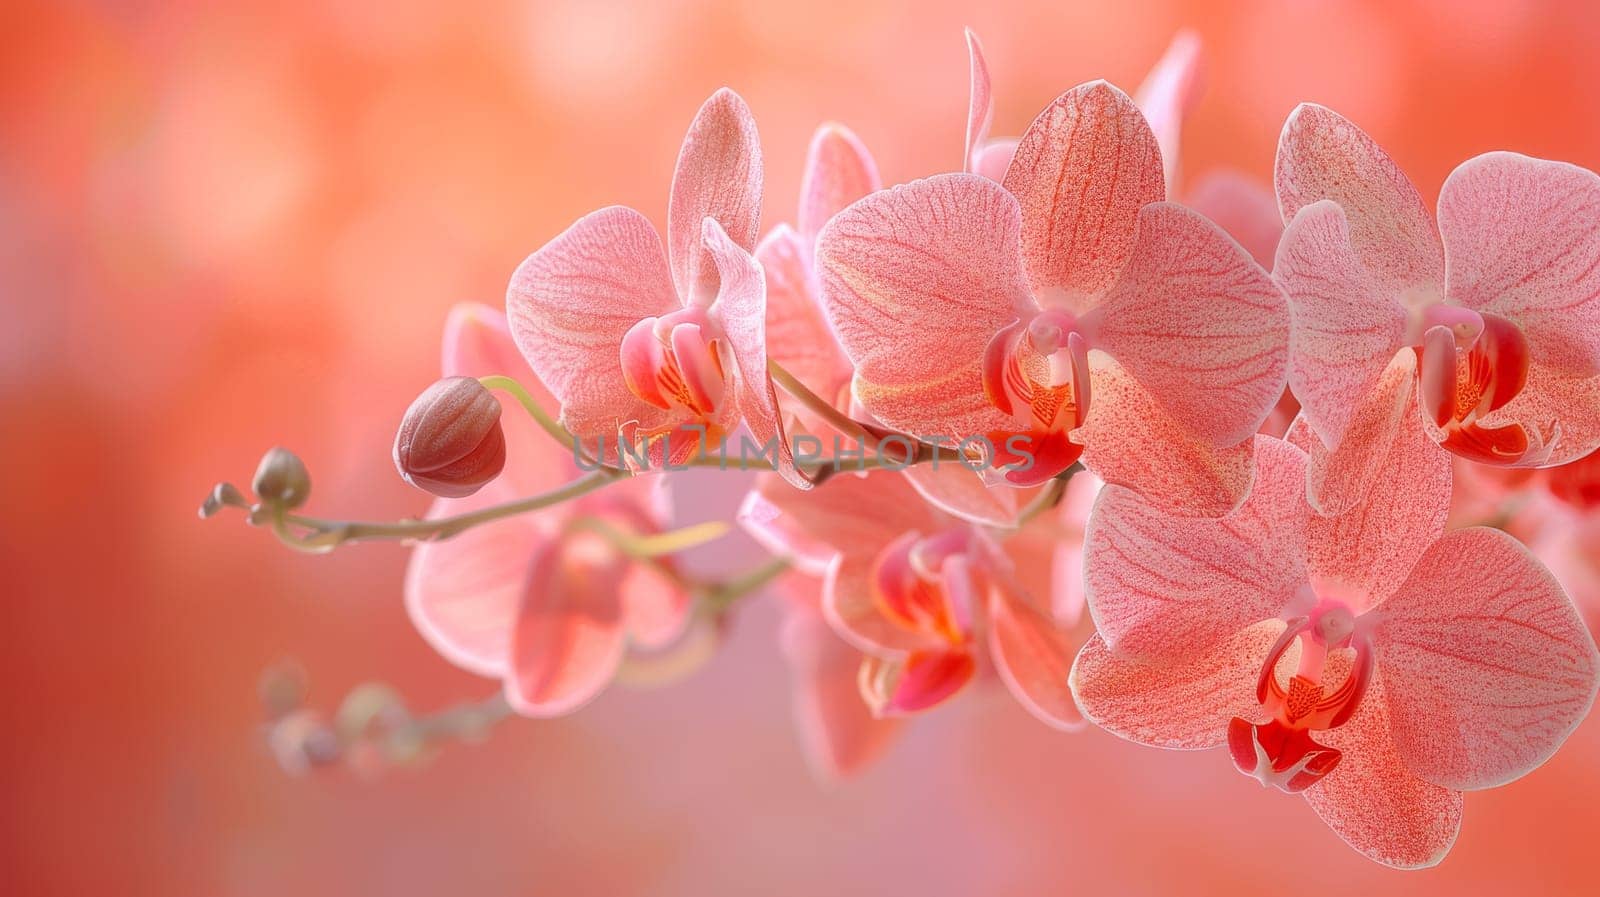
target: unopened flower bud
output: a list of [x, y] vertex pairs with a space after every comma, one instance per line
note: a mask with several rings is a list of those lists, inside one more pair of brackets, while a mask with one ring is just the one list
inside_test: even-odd
[[435, 382], [412, 403], [401, 422], [394, 448], [394, 459], [401, 476], [408, 482], [438, 496], [457, 498], [472, 494], [499, 474], [506, 460], [506, 446], [500, 420], [501, 404], [478, 380], [468, 377], [450, 377]]
[[252, 483], [253, 490], [263, 502], [286, 509], [294, 509], [303, 504], [309, 496], [311, 486], [308, 472], [302, 461], [293, 453], [280, 447], [274, 447], [263, 456]]

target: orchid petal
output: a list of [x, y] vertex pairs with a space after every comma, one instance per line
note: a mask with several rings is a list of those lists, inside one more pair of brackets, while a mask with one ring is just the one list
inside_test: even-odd
[[1348, 219], [1352, 252], [1387, 296], [1397, 298], [1408, 293], [1418, 296], [1437, 298], [1442, 294], [1444, 259], [1442, 245], [1432, 217], [1416, 189], [1390, 157], [1372, 139], [1352, 123], [1327, 108], [1313, 104], [1302, 104], [1289, 115], [1279, 140], [1275, 179], [1280, 208], [1286, 224], [1303, 208], [1325, 198], [1339, 204]]
[[1546, 761], [1587, 714], [1600, 683], [1600, 653], [1569, 598], [1554, 578], [1517, 540], [1500, 530], [1476, 527], [1447, 533], [1425, 552], [1394, 596], [1380, 606], [1382, 626], [1374, 636], [1380, 668], [1384, 671], [1395, 746], [1411, 770], [1424, 779], [1449, 789], [1468, 790], [1493, 787], [1522, 776]]
[[1395, 443], [1406, 415], [1420, 417], [1415, 388], [1416, 357], [1409, 349], [1396, 354], [1354, 414], [1345, 436], [1336, 449], [1330, 451], [1317, 439], [1302, 439], [1300, 443], [1309, 453], [1308, 482], [1308, 500], [1315, 511], [1327, 516], [1343, 514], [1358, 504], [1378, 480], [1389, 447]]
[[1094, 399], [1088, 418], [1072, 437], [1085, 445], [1082, 462], [1105, 482], [1132, 488], [1153, 503], [1175, 514], [1216, 517], [1229, 513], [1251, 491], [1253, 442], [1247, 440], [1229, 448], [1219, 448], [1195, 436], [1114, 361], [1092, 357]]
[[857, 683], [863, 654], [839, 638], [812, 609], [794, 608], [786, 615], [781, 632], [781, 645], [791, 671], [794, 715], [806, 759], [818, 778], [831, 781], [856, 774], [883, 755], [904, 726], [902, 720], [876, 718], [864, 702]]
[[993, 103], [992, 82], [981, 44], [975, 32], [970, 28], [965, 31], [969, 54], [969, 107], [966, 130], [964, 163], [966, 172], [981, 173], [977, 164], [980, 151], [987, 141], [994, 114]]
[[924, 499], [939, 510], [958, 518], [982, 525], [1004, 528], [1014, 526], [1018, 512], [1017, 490], [1011, 486], [987, 483], [981, 474], [958, 461], [942, 461], [908, 467], [904, 471], [904, 475]]
[[832, 217], [852, 203], [881, 188], [881, 180], [873, 158], [857, 136], [843, 125], [831, 123], [818, 128], [809, 146], [802, 182], [797, 221], [798, 229], [809, 245]]
[[1351, 425], [1353, 417], [1399, 349], [1405, 345], [1407, 318], [1405, 307], [1372, 278], [1351, 247], [1350, 225], [1343, 210], [1333, 201], [1322, 200], [1303, 207], [1285, 229], [1273, 272], [1288, 297], [1291, 323], [1288, 383], [1312, 429], [1327, 447], [1337, 449]]
[[1006, 427], [1011, 419], [999, 413], [985, 398], [981, 369], [984, 351], [993, 336], [1031, 305], [1019, 257], [1019, 212], [1015, 201], [999, 184], [973, 175], [948, 173], [875, 193], [836, 216], [818, 236], [817, 259], [824, 307], [845, 352], [856, 366], [854, 390], [863, 407], [886, 426], [923, 436], [947, 435], [960, 438]]
[[585, 216], [522, 263], [513, 276], [507, 293], [507, 314], [517, 347], [539, 378], [561, 404], [561, 422], [579, 438], [615, 437], [619, 426], [633, 420], [650, 429], [667, 421], [666, 413], [643, 402], [628, 389], [622, 370], [620, 349], [625, 333], [640, 320], [679, 307], [657, 232], [639, 212], [616, 205]]
[[1087, 601], [1101, 637], [1117, 654], [1140, 659], [1170, 661], [1207, 652], [1257, 621], [1279, 615], [1306, 582], [1304, 551], [1308, 513], [1304, 500], [1305, 455], [1292, 445], [1269, 437], [1256, 437], [1256, 483], [1244, 503], [1222, 518], [1180, 517], [1165, 513], [1128, 489], [1110, 485], [1100, 492], [1083, 537]]
[[1235, 717], [1257, 719], [1262, 715], [1255, 687], [1261, 665], [1285, 626], [1280, 620], [1264, 620], [1240, 631], [1205, 655], [1178, 663], [1148, 663], [1117, 656], [1097, 633], [1080, 651], [1069, 676], [1072, 692], [1085, 719], [1121, 738], [1150, 746], [1183, 750], [1210, 749], [1225, 744], [1229, 721]]
[[1600, 228], [1600, 176], [1571, 164], [1535, 159], [1506, 151], [1477, 156], [1458, 167], [1446, 180], [1439, 197], [1439, 224], [1446, 246], [1449, 301], [1507, 318], [1521, 327], [1527, 338], [1532, 358], [1563, 376], [1588, 377], [1600, 374]]
[[942, 651], [949, 646], [934, 635], [902, 626], [885, 616], [872, 585], [875, 555], [856, 551], [836, 555], [825, 572], [821, 606], [824, 618], [837, 633], [861, 651], [873, 654], [898, 656], [920, 651]]
[[746, 497], [738, 516], [741, 527], [771, 552], [793, 558], [799, 568], [821, 574], [837, 554], [847, 554], [869, 562], [893, 540], [909, 531], [929, 533], [948, 527], [951, 522], [932, 511], [902, 477], [886, 471], [860, 476], [834, 476], [804, 495], [773, 476], [759, 476], [755, 487]]
[[1043, 111], [1023, 135], [1003, 182], [1021, 206], [1023, 256], [1034, 291], [1044, 305], [1063, 304], [1080, 311], [1116, 282], [1134, 249], [1139, 208], [1166, 198], [1160, 148], [1144, 117], [1129, 96], [1101, 80], [1070, 89]]
[[1237, 444], [1255, 433], [1277, 402], [1285, 386], [1290, 319], [1286, 301], [1270, 276], [1221, 230], [1194, 211], [1173, 203], [1160, 202], [1147, 205], [1138, 212], [1138, 233], [1123, 274], [1084, 324], [1093, 328], [1092, 345], [1109, 353], [1188, 429], [1222, 447]]
[[1506, 405], [1479, 418], [1478, 425], [1491, 428], [1519, 423], [1528, 434], [1530, 446], [1525, 458], [1512, 466], [1525, 467], [1547, 467], [1565, 464], [1583, 457], [1600, 447], [1600, 375], [1589, 377], [1562, 376], [1546, 365], [1531, 363], [1523, 389]]
[[786, 434], [774, 386], [768, 373], [766, 342], [766, 306], [765, 275], [755, 258], [732, 240], [713, 217], [704, 221], [706, 243], [719, 273], [719, 290], [715, 308], [726, 335], [737, 372], [737, 395], [739, 411], [759, 447], [775, 446], [776, 469], [785, 479], [798, 488], [809, 489], [812, 484], [795, 467], [792, 449]]
[[717, 293], [717, 272], [703, 240], [703, 221], [713, 217], [736, 245], [752, 252], [759, 234], [763, 176], [762, 154], [754, 118], [744, 100], [729, 88], [716, 91], [699, 109], [684, 139], [673, 176], [668, 213], [668, 244], [673, 283], [686, 304], [708, 304]]
[[972, 173], [1003, 183], [1005, 176], [1014, 157], [1020, 138], [995, 138], [982, 145], [975, 154], [971, 169]]
[[593, 699], [613, 677], [627, 646], [619, 592], [627, 567], [607, 545], [590, 546], [603, 540], [596, 534], [581, 534], [547, 545], [534, 556], [527, 580], [527, 587], [511, 638], [510, 665], [505, 695], [513, 708], [523, 715], [542, 717], [567, 714]]
[[1034, 716], [1055, 729], [1074, 730], [1083, 727], [1083, 718], [1069, 689], [1068, 681], [1074, 658], [1072, 642], [1051, 618], [1036, 608], [1023, 596], [1011, 594], [1001, 588], [992, 588], [987, 603], [989, 616], [988, 647], [997, 672], [1016, 700]]
[[765, 274], [767, 298], [766, 317], [766, 354], [819, 396], [837, 404], [847, 400], [849, 382], [854, 370], [833, 335], [818, 299], [809, 261], [811, 250], [789, 226], [780, 225], [767, 235], [757, 247], [756, 257]]
[[[1372, 487], [1350, 507], [1335, 515], [1312, 514], [1307, 535], [1307, 569], [1319, 595], [1338, 598], [1358, 614], [1388, 598], [1425, 549], [1443, 533], [1450, 506], [1452, 484], [1451, 457], [1426, 434], [1414, 397], [1408, 400], [1388, 443], [1365, 443], [1364, 450], [1377, 458]], [[1315, 454], [1322, 448], [1302, 417], [1291, 429], [1287, 439]]]
[[1421, 780], [1408, 769], [1390, 734], [1390, 716], [1384, 693], [1384, 676], [1375, 674], [1355, 714], [1343, 726], [1317, 733], [1320, 742], [1343, 753], [1338, 766], [1302, 794], [1311, 807], [1347, 844], [1374, 861], [1396, 868], [1422, 868], [1437, 864], [1452, 847], [1460, 827], [1463, 805], [1462, 794]]
[[1263, 267], [1271, 269], [1284, 226], [1278, 211], [1276, 198], [1268, 188], [1252, 177], [1233, 169], [1219, 169], [1202, 176], [1190, 189], [1185, 198], [1186, 204], [1218, 225], [1237, 241]]
[[1168, 195], [1173, 194], [1179, 171], [1182, 124], [1198, 101], [1202, 89], [1203, 61], [1202, 46], [1198, 34], [1188, 29], [1177, 32], [1161, 58], [1152, 69], [1135, 94], [1135, 102], [1146, 118], [1161, 150]]
[[[423, 542], [413, 550], [407, 566], [404, 588], [405, 609], [426, 642], [451, 663], [481, 676], [500, 677], [507, 671], [512, 632], [526, 591], [531, 559], [549, 537], [536, 518], [525, 515], [497, 521], [468, 529], [450, 540]], [[510, 484], [499, 478], [467, 498], [436, 500], [426, 516], [433, 519], [472, 512], [519, 497]]]
[[891, 717], [916, 713], [932, 709], [953, 697], [972, 680], [976, 672], [976, 660], [969, 651], [936, 649], [911, 653], [903, 657], [887, 658], [869, 655], [863, 661], [858, 679], [865, 698], [880, 717]]

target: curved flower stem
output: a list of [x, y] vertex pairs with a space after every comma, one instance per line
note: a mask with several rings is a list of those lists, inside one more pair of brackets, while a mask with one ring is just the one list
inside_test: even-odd
[[866, 444], [876, 442], [875, 436], [862, 424], [838, 409], [831, 403], [818, 396], [776, 361], [768, 358], [768, 372], [775, 383], [791, 396], [846, 435], [854, 437]]
[[789, 570], [791, 564], [787, 558], [778, 557], [732, 579], [703, 588], [699, 610], [702, 614], [712, 616], [720, 615], [740, 599], [761, 590]]
[[732, 529], [728, 523], [720, 521], [707, 521], [660, 533], [640, 535], [616, 527], [600, 517], [584, 517], [572, 522], [570, 529], [591, 531], [601, 535], [617, 549], [633, 560], [648, 560], [688, 550], [721, 538]]
[[[428, 541], [448, 538], [477, 525], [559, 504], [631, 476], [628, 471], [602, 467], [560, 487], [537, 495], [463, 514], [435, 519], [380, 523], [327, 520], [288, 513], [271, 513], [271, 522], [274, 530], [285, 543], [296, 549], [317, 553], [324, 552], [348, 542], [378, 540]], [[288, 528], [292, 525], [305, 528], [309, 533], [297, 534]]]
[[487, 389], [493, 390], [498, 389], [509, 393], [516, 398], [523, 407], [547, 434], [570, 450], [575, 450], [576, 442], [575, 437], [545, 411], [525, 388], [516, 379], [502, 375], [492, 375], [479, 378], [479, 382]]

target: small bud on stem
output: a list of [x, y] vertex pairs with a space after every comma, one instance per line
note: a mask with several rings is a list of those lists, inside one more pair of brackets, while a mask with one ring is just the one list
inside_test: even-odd
[[288, 510], [302, 506], [309, 496], [311, 487], [309, 474], [304, 464], [295, 454], [281, 447], [274, 447], [264, 455], [257, 469], [252, 484], [253, 491], [264, 503]]
[[437, 496], [457, 498], [470, 495], [499, 475], [506, 461], [506, 445], [500, 420], [501, 404], [478, 380], [467, 377], [450, 377], [435, 382], [414, 401], [404, 416], [394, 444], [394, 461], [404, 480]]

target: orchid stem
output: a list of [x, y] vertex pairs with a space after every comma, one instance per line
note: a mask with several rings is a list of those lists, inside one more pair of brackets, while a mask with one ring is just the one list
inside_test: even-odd
[[494, 375], [479, 378], [479, 382], [487, 389], [493, 390], [498, 389], [510, 393], [524, 408], [546, 433], [570, 450], [574, 450], [576, 445], [575, 437], [544, 410], [527, 390], [516, 379], [503, 375]]

